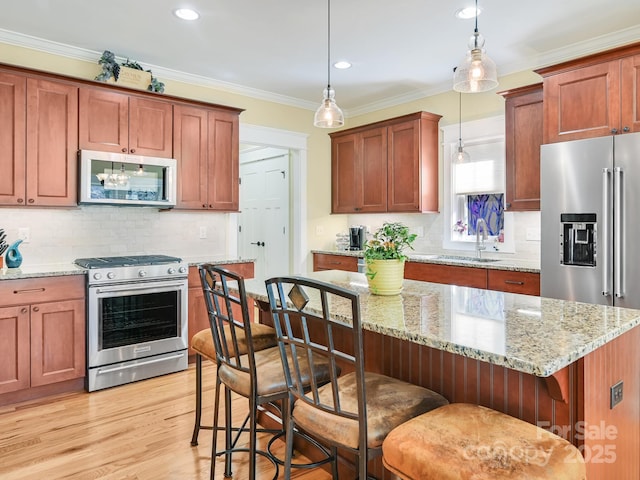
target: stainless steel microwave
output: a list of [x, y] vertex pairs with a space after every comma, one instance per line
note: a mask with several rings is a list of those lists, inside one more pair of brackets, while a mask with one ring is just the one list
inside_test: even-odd
[[96, 204], [138, 206], [149, 206], [161, 208], [170, 208], [176, 205], [176, 183], [177, 163], [174, 159], [86, 150], [79, 151], [80, 172], [79, 187], [79, 204]]

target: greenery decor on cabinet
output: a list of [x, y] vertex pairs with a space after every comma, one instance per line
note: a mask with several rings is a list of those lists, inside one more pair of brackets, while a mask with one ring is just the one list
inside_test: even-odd
[[385, 222], [374, 234], [372, 239], [365, 244], [364, 255], [366, 266], [366, 275], [370, 292], [376, 295], [397, 295], [402, 291], [404, 274], [404, 265], [407, 257], [404, 253], [405, 248], [413, 249], [412, 244], [417, 235], [410, 232], [408, 227], [398, 222]]
[[[142, 81], [141, 87], [149, 91], [160, 93], [164, 93], [164, 83], [159, 81], [152, 73], [149, 69], [145, 70], [137, 61], [127, 60], [121, 64], [117, 63], [115, 55], [106, 49], [98, 61], [102, 68], [102, 72], [95, 77], [96, 81], [108, 82], [112, 77], [116, 83], [123, 76], [127, 73], [127, 80], [123, 82], [127, 86], [137, 87], [140, 81]], [[142, 78], [135, 72], [143, 72], [146, 74]]]

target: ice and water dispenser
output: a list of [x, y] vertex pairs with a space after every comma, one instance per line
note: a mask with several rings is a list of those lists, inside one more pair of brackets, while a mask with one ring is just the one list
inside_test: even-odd
[[560, 235], [560, 263], [565, 265], [584, 266], [596, 267], [596, 243], [597, 231], [596, 214], [587, 214], [563, 213], [560, 217], [561, 226]]

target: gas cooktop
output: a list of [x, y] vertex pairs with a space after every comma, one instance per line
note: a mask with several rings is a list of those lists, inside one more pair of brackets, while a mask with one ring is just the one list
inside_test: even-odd
[[183, 262], [181, 258], [164, 255], [136, 255], [134, 256], [124, 256], [104, 257], [84, 258], [76, 259], [74, 263], [84, 268], [94, 269], [92, 268], [104, 268], [149, 265], [158, 265]]

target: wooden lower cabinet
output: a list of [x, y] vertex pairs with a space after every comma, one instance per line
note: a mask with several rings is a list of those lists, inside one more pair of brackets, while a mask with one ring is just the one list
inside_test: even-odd
[[358, 258], [353, 256], [313, 253], [313, 271], [334, 270], [339, 270], [357, 272], [358, 270]]
[[540, 275], [537, 273], [500, 270], [493, 270], [489, 269], [487, 272], [487, 289], [538, 296], [540, 295]]
[[[188, 329], [189, 345], [193, 336], [198, 332], [206, 328], [210, 328], [207, 309], [205, 303], [204, 294], [197, 265], [189, 268], [188, 281]], [[232, 264], [225, 264], [220, 266], [227, 269], [248, 279], [254, 277], [254, 266], [253, 262], [243, 262]], [[249, 313], [253, 321], [253, 309], [249, 307]], [[195, 355], [195, 352], [189, 347], [189, 356]]]
[[85, 377], [85, 290], [84, 275], [63, 277], [52, 277], [23, 280], [0, 281], [0, 297], [2, 301], [0, 310], [0, 395]]
[[487, 288], [487, 270], [483, 268], [479, 268], [415, 262], [407, 262], [405, 265], [405, 278], [409, 279], [436, 283], [440, 283], [477, 288]]

